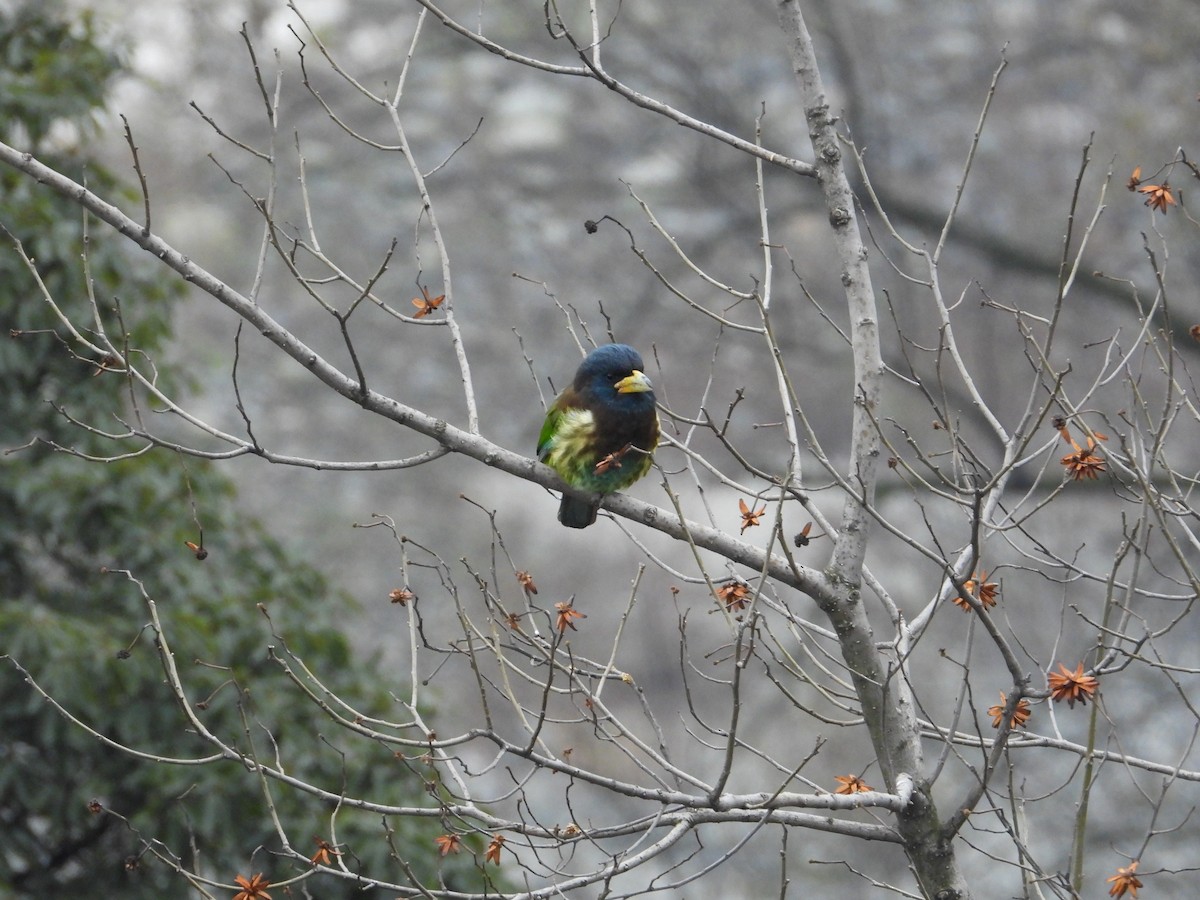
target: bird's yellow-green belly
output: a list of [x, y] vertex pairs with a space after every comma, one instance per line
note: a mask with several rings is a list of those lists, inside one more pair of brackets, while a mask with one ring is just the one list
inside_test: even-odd
[[[572, 411], [565, 414], [543, 457], [545, 463], [555, 470], [568, 483], [582, 490], [607, 493], [623, 490], [645, 475], [651, 466], [650, 447], [643, 448], [631, 447], [623, 453], [626, 443], [612, 444], [597, 442], [591, 416], [585, 412], [578, 414]], [[620, 457], [606, 466], [600, 464], [614, 452]]]

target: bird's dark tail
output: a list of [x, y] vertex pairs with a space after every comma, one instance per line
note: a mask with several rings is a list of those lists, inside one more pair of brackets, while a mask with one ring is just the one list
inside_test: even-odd
[[598, 503], [570, 496], [564, 494], [560, 506], [558, 517], [561, 524], [568, 527], [581, 529], [587, 527], [596, 521], [598, 508]]

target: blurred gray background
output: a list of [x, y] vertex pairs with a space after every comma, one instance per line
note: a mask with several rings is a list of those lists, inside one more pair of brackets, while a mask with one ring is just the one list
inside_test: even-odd
[[[1108, 170], [1115, 174], [1063, 321], [1060, 345], [1083, 377], [1101, 363], [1095, 343], [1136, 327], [1128, 286], [1092, 276], [1096, 270], [1153, 290], [1140, 235], [1155, 228], [1173, 245], [1168, 268], [1179, 330], [1197, 320], [1195, 229], [1181, 214], [1155, 218], [1122, 186], [1136, 164], [1149, 175], [1197, 136], [1196, 4], [1012, 0], [963, 4], [853, 0], [805, 4], [832, 104], [867, 157], [871, 180], [897, 226], [912, 242], [934, 241], [951, 202], [993, 72], [1007, 59], [941, 273], [948, 299], [965, 294], [955, 325], [993, 409], [1005, 421], [1024, 408], [1029, 374], [1011, 319], [980, 307], [982, 296], [1044, 313], [1054, 299], [1066, 219], [1085, 144], [1093, 143], [1080, 206], [1090, 217]], [[670, 297], [630, 252], [626, 234], [608, 222], [590, 236], [583, 223], [610, 215], [629, 227], [660, 269], [715, 309], [729, 305], [687, 273], [649, 227], [629, 192], [635, 190], [690, 256], [720, 281], [748, 291], [762, 270], [754, 167], [749, 157], [630, 104], [593, 82], [532, 71], [485, 53], [430, 19], [416, 51], [401, 110], [409, 138], [425, 172], [471, 138], [428, 182], [453, 268], [455, 306], [473, 368], [485, 435], [531, 456], [546, 402], [579, 361], [562, 309], [574, 310], [602, 340], [608, 318], [616, 338], [640, 347], [663, 402], [693, 417], [709, 378], [708, 409], [722, 414], [739, 388], [747, 389], [735, 436], [756, 465], [775, 471], [787, 461], [769, 423], [780, 419], [768, 361], [753, 336], [725, 333], [712, 367], [717, 328]], [[378, 290], [405, 312], [420, 283], [441, 294], [440, 262], [427, 232], [413, 252], [418, 203], [402, 157], [350, 141], [301, 84], [298, 18], [279, 2], [79, 2], [127, 40], [133, 71], [111, 106], [130, 120], [149, 182], [157, 231], [177, 248], [242, 291], [253, 281], [262, 224], [240, 188], [206, 156], [211, 153], [255, 197], [267, 193], [266, 168], [222, 139], [188, 105], [193, 101], [229, 135], [263, 149], [270, 135], [240, 29], [244, 22], [269, 88], [284, 70], [278, 135], [280, 218], [302, 227], [294, 137], [298, 133], [321, 244], [341, 267], [366, 280], [396, 237], [399, 250]], [[550, 600], [572, 596], [589, 617], [576, 642], [582, 651], [604, 658], [643, 553], [606, 520], [578, 534], [557, 526], [555, 496], [476, 464], [448, 458], [417, 470], [346, 474], [232, 461], [245, 510], [303, 552], [354, 600], [345, 617], [363, 648], [384, 650], [382, 679], [407, 677], [407, 633], [386, 593], [402, 583], [398, 550], [382, 529], [355, 529], [378, 513], [452, 564], [462, 556], [486, 569], [492, 537], [487, 517], [459, 494], [495, 511], [507, 550]], [[636, 89], [748, 139], [761, 113], [764, 145], [804, 159], [810, 150], [773, 4], [625, 2], [604, 56], [609, 70]], [[811, 181], [765, 167], [773, 241], [787, 246], [796, 274], [776, 255], [776, 323], [806, 415], [835, 460], [847, 443], [851, 378], [845, 347], [800, 290], [800, 283], [838, 324], [845, 319], [819, 195]], [[390, 460], [429, 445], [321, 390], [302, 369], [252, 335], [243, 335], [240, 386], [259, 439], [278, 452], [330, 460]], [[696, 656], [720, 645], [726, 633], [701, 585], [671, 596], [672, 575], [650, 566], [617, 666], [633, 671], [673, 735], [681, 737], [677, 620], [685, 609]], [[371, 387], [464, 425], [464, 404], [446, 329], [405, 326], [364, 305], [350, 323]], [[396, 83], [416, 25], [415, 3], [299, 0], [298, 6], [345, 69], [374, 90]], [[194, 380], [190, 406], [220, 428], [241, 433], [230, 377], [235, 321], [199, 292], [179, 310], [176, 356]], [[445, 8], [517, 51], [573, 66], [569, 48], [546, 33], [539, 4], [447, 3]], [[1041, 625], [1028, 635], [1031, 666], [1047, 663], [1057, 641], [1085, 650], [1084, 628], [1060, 624], [1065, 590], [1054, 583], [1019, 595], [1011, 572], [1000, 614]], [[261, 300], [273, 315], [336, 364], [350, 364], [335, 323], [273, 264]], [[1063, 502], [1053, 535], [1065, 547], [1084, 544], [1102, 568], [1120, 535], [1111, 491]], [[689, 888], [688, 897], [761, 896], [778, 890], [778, 843], [765, 842]], [[309, 40], [304, 56], [313, 85], [346, 123], [386, 145], [396, 142], [386, 117], [329, 70]], [[1176, 761], [1191, 727], [1150, 718], [1131, 683], [1121, 723], [1126, 751]], [[915, 613], [937, 589], [937, 572], [881, 538], [872, 554], [902, 609]], [[873, 273], [912, 338], [931, 342], [935, 323], [925, 292], [894, 273], [878, 253]], [[818, 725], [779, 719], [779, 705], [748, 708], [745, 725], [777, 749], [811, 748]], [[871, 860], [882, 877], [902, 864], [899, 854], [801, 834], [793, 858]], [[1092, 834], [1098, 850], [1135, 851], [1146, 820], [1108, 821], [1101, 810]], [[416, 570], [410, 581], [434, 627], [452, 616], [435, 575]], [[443, 734], [470, 724], [445, 673], [434, 686]], [[922, 531], [910, 494], [883, 486], [881, 505], [897, 523]], [[927, 662], [931, 701], [952, 699], [958, 676]], [[719, 526], [737, 529], [736, 495], [709, 485]], [[815, 781], [871, 764], [858, 755], [813, 764]], [[129, 170], [129, 154], [116, 124], [102, 138], [114, 169]], [[918, 399], [896, 392], [894, 415], [914, 422], [930, 419]], [[955, 547], [967, 532], [950, 512], [932, 522]], [[652, 551], [689, 566], [670, 541], [636, 532]], [[793, 871], [798, 883], [819, 884], [834, 866]], [[884, 328], [887, 362], [901, 366], [901, 342]], [[632, 492], [667, 507], [655, 477]], [[943, 614], [947, 642], [962, 641], [963, 622]], [[1046, 765], [1046, 781], [1068, 777], [1071, 760]], [[821, 566], [829, 542], [815, 541], [804, 561]], [[971, 429], [973, 413], [965, 400], [953, 410]], [[1062, 797], [1062, 822], [1071, 817], [1074, 788]], [[1164, 880], [1154, 895], [1188, 897]], [[1124, 795], [1114, 789], [1107, 812], [1123, 809]], [[560, 738], [585, 753], [586, 734]], [[799, 511], [784, 523], [789, 533], [805, 524]], [[1049, 847], [1069, 834], [1036, 833]], [[887, 255], [916, 272], [891, 243]], [[1178, 648], [1191, 651], [1190, 625]]]

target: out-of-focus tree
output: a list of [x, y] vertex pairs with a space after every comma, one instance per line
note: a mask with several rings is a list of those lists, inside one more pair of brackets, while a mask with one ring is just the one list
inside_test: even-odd
[[[816, 5], [849, 97], [847, 124], [829, 103], [801, 4], [782, 0], [755, 38], [756, 57], [791, 63], [790, 105], [774, 81], [770, 111], [676, 102], [716, 64], [687, 50], [694, 21], [664, 7], [601, 3], [502, 11], [416, 0], [389, 24], [388, 51], [357, 68], [330, 34], [290, 4], [296, 57], [270, 57], [243, 31], [260, 127], [253, 140], [227, 125], [220, 106], [196, 105], [224, 146], [216, 165], [261, 233], [241, 292], [168, 242], [154, 229], [150, 188], [124, 212], [53, 164], [0, 146], [0, 161], [87, 210], [93, 228], [119, 231], [238, 323], [225, 355], [232, 385], [229, 408], [202, 415], [156, 375], [154, 343], [129, 337], [102, 290], [81, 315], [49, 282], [26, 304], [55, 318], [50, 337], [121, 385], [121, 426], [101, 425], [102, 408], [63, 404], [77, 433], [110, 458], [130, 447], [178, 460], [247, 458], [320, 470], [391, 471], [409, 482], [449, 464], [470, 479], [465, 505], [432, 507], [411, 523], [375, 517], [401, 573], [388, 606], [406, 631], [393, 714], [374, 714], [285, 647], [273, 654], [314, 716], [333, 715], [340, 741], [382, 748], [422, 773], [428, 796], [413, 803], [295, 771], [288, 752], [250, 755], [235, 730], [208, 725], [192, 702], [171, 707], [210, 752], [251, 764], [275, 793], [339, 802], [332, 822], [358, 808], [398, 821], [437, 819], [437, 842], [405, 847], [381, 834], [394, 859], [300, 854], [294, 824], [277, 819], [265, 845], [280, 857], [262, 879], [238, 882], [246, 900], [287, 878], [363, 880], [404, 896], [462, 897], [458, 886], [415, 870], [415, 859], [472, 861], [481, 878], [500, 864], [525, 895], [682, 893], [746, 859], [748, 893], [854, 892], [865, 882], [910, 896], [956, 898], [977, 891], [1073, 898], [1102, 884], [1115, 896], [1186, 885], [1200, 718], [1188, 700], [1196, 556], [1193, 349], [1169, 289], [1167, 239], [1195, 243], [1177, 186], [1197, 173], [1182, 153], [1125, 181], [1097, 171], [1086, 138], [1067, 160], [1060, 241], [1025, 267], [1030, 296], [947, 275], [986, 253], [993, 262], [1022, 256], [1023, 234], [955, 241], [1011, 71], [1034, 63], [997, 54], [978, 92], [984, 115], [937, 124], [935, 189], [908, 193], [875, 178], [852, 117], [876, 101], [867, 86], [892, 64], [871, 60], [832, 4]], [[542, 342], [550, 331], [582, 350], [612, 338], [642, 345], [659, 392], [665, 437], [654, 468], [666, 509], [623, 495], [605, 498], [603, 522], [562, 542], [550, 572], [522, 562], [531, 550], [505, 525], [517, 512], [475, 499], [489, 485], [567, 489], [552, 472], [498, 438], [566, 376]], [[551, 158], [567, 133], [464, 121], [459, 94], [515, 126], [540, 93], [521, 86], [558, 80], [621, 110], [628, 135], [595, 135], [623, 192], [576, 229], [574, 240], [625, 251], [604, 297], [589, 299], [538, 276], [538, 241], [514, 242], [521, 302], [503, 306], [443, 226], [455, 177], [498, 146], [526, 148], [510, 179], [479, 179], [467, 213], [517, 206], [534, 230], [541, 190], [567, 193]], [[321, 385], [293, 421], [299, 449], [258, 392], [272, 352]], [[1131, 272], [1090, 262], [1106, 208], [1149, 205]], [[685, 213], [658, 214], [654, 175], [684, 158], [721, 176]], [[363, 462], [321, 456], [310, 448], [335, 422], [388, 426], [386, 450]], [[669, 653], [631, 655], [625, 645], [651, 589], [679, 611]], [[170, 665], [177, 624], [161, 617], [143, 567], [128, 566], [147, 585], [143, 599], [173, 693], [183, 699], [202, 676]], [[391, 187], [346, 197], [313, 170], [362, 170], [375, 158], [391, 163]], [[350, 204], [373, 223], [369, 247], [341, 242], [335, 206]], [[888, 163], [913, 158], [932, 130], [904, 140], [887, 120]], [[490, 539], [485, 561], [422, 535], [462, 541], [482, 521]], [[741, 226], [693, 244], [690, 226], [704, 214]], [[617, 574], [605, 563], [619, 543], [644, 555], [645, 565]], [[454, 697], [453, 710], [429, 716], [421, 706], [429, 684]], [[638, 138], [655, 116], [676, 126], [664, 147]], [[632, 60], [647, 58], [655, 95], [622, 75]], [[14, 243], [13, 265], [40, 272], [46, 260]], [[620, 618], [598, 615], [596, 596], [619, 597]], [[947, 132], [962, 143], [961, 161], [945, 167]], [[497, 376], [526, 368], [524, 390]]]
[[[271, 817], [264, 812], [264, 788], [279, 820], [296, 829], [300, 848], [313, 853], [315, 833], [351, 859], [382, 868], [390, 855], [378, 815], [357, 811], [337, 817], [336, 838], [329, 828], [333, 802], [275, 790], [247, 767], [248, 757], [287, 755], [291, 775], [381, 797], [421, 797], [423, 780], [384, 748], [319, 737], [323, 726], [306, 715], [312, 709], [265, 647], [281, 641], [323, 673], [327, 686], [370, 711], [390, 705], [371, 658], [353, 650], [341, 628], [349, 599], [332, 590], [320, 574], [237, 508], [229, 479], [209, 462], [167, 453], [131, 453], [96, 464], [111, 442], [99, 432], [80, 429], [72, 415], [101, 411], [96, 424], [110, 430], [131, 413], [127, 381], [116, 358], [79, 352], [48, 305], [28, 302], [46, 290], [69, 319], [98, 315], [84, 330], [121, 333], [124, 352], [155, 355], [171, 335], [171, 307], [182, 299], [182, 288], [108, 232], [86, 234], [76, 204], [7, 169], [0, 173], [0, 221], [37, 262], [36, 274], [13, 252], [0, 253], [0, 314], [9, 333], [0, 345], [0, 446], [6, 451], [0, 469], [0, 821], [0, 893], [7, 897], [178, 896], [189, 877], [230, 880], [228, 871], [270, 867]], [[88, 156], [94, 120], [121, 65], [119, 54], [104, 46], [88, 17], [72, 17], [38, 1], [0, 15], [0, 121], [4, 137], [106, 195], [128, 201], [136, 196]], [[193, 707], [209, 728], [240, 733], [237, 756], [224, 759], [180, 720], [146, 616], [142, 587], [158, 597]], [[414, 870], [464, 888], [477, 883], [459, 859], [439, 868], [431, 858], [415, 857]], [[434, 844], [438, 823], [393, 823], [393, 840]], [[324, 877], [314, 890], [326, 897], [358, 895], [358, 885]], [[156, 370], [157, 384], [175, 389], [181, 378], [167, 365]]]

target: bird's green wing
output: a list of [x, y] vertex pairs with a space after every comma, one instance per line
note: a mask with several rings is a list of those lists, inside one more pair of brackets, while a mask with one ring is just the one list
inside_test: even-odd
[[537, 450], [538, 459], [542, 459], [551, 440], [554, 436], [562, 416], [562, 409], [558, 399], [549, 409], [546, 416], [538, 439]]

